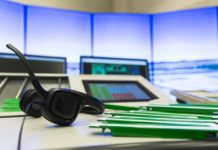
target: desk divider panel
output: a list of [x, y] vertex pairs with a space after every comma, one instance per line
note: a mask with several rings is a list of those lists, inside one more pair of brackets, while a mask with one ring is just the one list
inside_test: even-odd
[[16, 98], [17, 94], [18, 93], [21, 86], [25, 78], [26, 77], [5, 77], [3, 81], [1, 82], [2, 84], [0, 94], [0, 104], [2, 104], [2, 103], [5, 99], [12, 98]]
[[[23, 92], [27, 90], [28, 89], [32, 89], [33, 87], [27, 75], [18, 75], [18, 76], [9, 74], [11, 75], [0, 75], [0, 105], [2, 105], [2, 104], [5, 99], [18, 98], [21, 94]], [[55, 76], [51, 75], [49, 76], [39, 76], [38, 78], [44, 89], [48, 90], [52, 88], [70, 88], [69, 79], [68, 81], [68, 76]]]

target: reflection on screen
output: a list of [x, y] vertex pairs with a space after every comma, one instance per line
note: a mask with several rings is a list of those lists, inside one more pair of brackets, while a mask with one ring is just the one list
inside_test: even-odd
[[[35, 73], [66, 73], [66, 58], [62, 57], [55, 57], [45, 56], [29, 55], [25, 55], [25, 57], [30, 64], [32, 68]], [[19, 72], [21, 73], [26, 72], [26, 68], [21, 64], [19, 59], [18, 58], [15, 54], [1, 53], [0, 54], [0, 72]]]
[[85, 86], [88, 93], [97, 98], [104, 101], [145, 101], [153, 99], [154, 97], [150, 92], [144, 89], [138, 84], [135, 82], [131, 82], [127, 83], [123, 82], [111, 82], [113, 83], [107, 82], [99, 82], [95, 81], [97, 82], [86, 82]]
[[136, 59], [125, 59], [115, 58], [97, 57], [81, 56], [80, 61], [80, 70], [81, 74], [113, 74], [132, 75], [141, 75], [146, 78], [149, 79], [148, 70], [148, 63], [146, 60]]
[[95, 63], [91, 64], [91, 74], [126, 74], [139, 75], [140, 73], [140, 67], [135, 65], [128, 65], [112, 64], [104, 64], [98, 63]]

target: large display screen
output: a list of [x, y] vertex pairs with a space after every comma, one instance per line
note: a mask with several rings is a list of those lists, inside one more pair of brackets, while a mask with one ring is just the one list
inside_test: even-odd
[[113, 102], [132, 101], [148, 101], [157, 98], [154, 94], [153, 94], [147, 89], [142, 86], [142, 85], [135, 81], [89, 81], [85, 80], [87, 81], [83, 81], [84, 86], [87, 93], [95, 97], [104, 102]]
[[[35, 73], [66, 73], [66, 58], [64, 57], [55, 57], [45, 56], [29, 55], [25, 55], [25, 57], [30, 64], [32, 68]], [[0, 72], [14, 72], [23, 73], [27, 72], [26, 69], [15, 54], [4, 53], [0, 53]]]
[[80, 59], [80, 73], [83, 74], [112, 74], [131, 75], [141, 75], [146, 78], [149, 79], [148, 68], [148, 64], [147, 60], [141, 59], [125, 59], [117, 58], [99, 57], [81, 56]]

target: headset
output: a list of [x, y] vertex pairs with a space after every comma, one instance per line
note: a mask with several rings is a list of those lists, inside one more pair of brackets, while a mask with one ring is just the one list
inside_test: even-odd
[[103, 102], [87, 94], [77, 91], [71, 89], [57, 88], [53, 88], [47, 91], [42, 87], [39, 81], [35, 75], [29, 63], [18, 49], [11, 44], [6, 44], [6, 47], [13, 51], [18, 57], [27, 70], [30, 79], [34, 89], [29, 89], [21, 94], [20, 101], [19, 105], [22, 111], [26, 114], [33, 117], [40, 117], [42, 116], [49, 121], [56, 124], [65, 126], [70, 124], [74, 122], [79, 112], [82, 112], [92, 114], [102, 114], [104, 111], [104, 106]]

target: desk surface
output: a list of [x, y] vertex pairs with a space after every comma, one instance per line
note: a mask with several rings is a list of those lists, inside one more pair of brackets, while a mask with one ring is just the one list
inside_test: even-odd
[[[103, 134], [99, 129], [92, 129], [87, 126], [92, 122], [95, 122], [98, 117], [103, 117], [103, 115], [97, 116], [86, 114], [80, 114], [75, 122], [71, 126], [65, 127], [60, 127], [49, 122], [43, 118], [39, 118], [35, 119], [36, 118], [27, 117], [25, 121], [21, 139], [21, 149], [52, 149], [75, 148], [87, 148], [107, 146], [117, 145], [121, 144], [122, 145], [126, 144], [130, 145], [134, 144], [141, 145], [145, 144], [148, 142], [157, 142], [170, 141], [168, 142], [176, 141], [180, 141], [182, 140], [172, 139], [150, 138], [144, 138], [122, 137], [112, 137], [110, 134], [106, 133]], [[0, 118], [1, 135], [0, 133], [1, 141], [1, 148], [6, 149], [17, 149], [18, 140], [19, 136], [20, 129], [23, 117], [17, 118]]]
[[[213, 148], [217, 149], [218, 145], [218, 142], [196, 141], [160, 138], [153, 138], [119, 137], [112, 137], [109, 133], [103, 134], [100, 129], [95, 129], [87, 127], [89, 124], [95, 122], [100, 117], [104, 117], [104, 115], [97, 115], [79, 114], [75, 122], [70, 126], [64, 127], [60, 127], [49, 122], [43, 118], [36, 118], [26, 117], [21, 135], [21, 149], [25, 149], [29, 150], [34, 149], [62, 149], [67, 148], [74, 149], [72, 148], [83, 149], [97, 149], [95, 148], [104, 149], [134, 149], [139, 148], [144, 149], [146, 146], [149, 149], [163, 149], [162, 145], [165, 145], [165, 149], [177, 149], [176, 146], [181, 148], [187, 148], [193, 147], [193, 143], [198, 143], [194, 145], [201, 148], [207, 147], [206, 149], [213, 147]], [[23, 119], [23, 117], [1, 117], [2, 115], [0, 113], [0, 143], [1, 149], [17, 149], [18, 146], [19, 136]], [[125, 103], [125, 105], [144, 105], [152, 103], [169, 103], [169, 98], [162, 94], [151, 85], [142, 78], [139, 78], [141, 82], [146, 85], [156, 93], [160, 99], [147, 102], [139, 103]], [[76, 77], [68, 79], [71, 81], [72, 85], [82, 85]], [[76, 90], [84, 92], [84, 88], [78, 86]], [[127, 78], [130, 80], [136, 79], [132, 76]], [[55, 87], [53, 85], [50, 86]]]
[[21, 117], [17, 118], [0, 118], [0, 141], [1, 149], [17, 149], [17, 147], [19, 135], [20, 130], [23, 118], [24, 117]]
[[160, 141], [164, 139], [155, 138], [144, 138], [116, 137], [112, 137], [109, 133], [102, 134], [101, 131], [102, 130], [89, 128], [88, 126], [91, 122], [95, 122], [97, 118], [96, 116], [85, 114], [79, 114], [77, 121], [71, 125], [73, 126], [63, 127], [62, 128], [48, 122], [42, 118], [38, 119], [27, 118], [25, 122], [22, 138], [22, 144], [21, 148], [26, 149], [43, 149], [41, 148], [49, 149], [58, 148], [56, 149], [67, 148], [75, 148], [100, 146], [105, 145], [122, 144], [126, 144], [143, 142], [156, 141]]
[[[49, 122], [43, 118], [38, 118], [26, 117], [23, 128], [21, 139], [21, 149], [29, 149], [27, 150], [36, 149], [62, 149], [66, 148], [89, 149], [94, 149], [98, 148], [103, 149], [119, 149], [134, 148], [138, 148], [151, 147], [148, 149], [157, 149], [161, 147], [161, 149], [165, 149], [178, 147], [183, 148], [194, 148], [196, 147], [201, 149], [214, 148], [214, 149], [218, 147], [218, 141], [196, 141], [172, 139], [160, 138], [147, 138], [125, 137], [113, 137], [108, 133], [101, 133], [100, 129], [89, 128], [88, 125], [93, 122], [96, 122], [97, 118], [105, 116], [103, 115], [98, 115], [98, 116], [86, 114], [79, 114], [79, 115], [75, 122], [70, 126], [64, 127], [60, 127]], [[23, 119], [23, 117], [19, 117], [15, 118], [0, 118], [0, 123], [1, 133], [0, 131], [1, 147], [3, 149], [17, 149], [17, 147], [20, 129]]]

